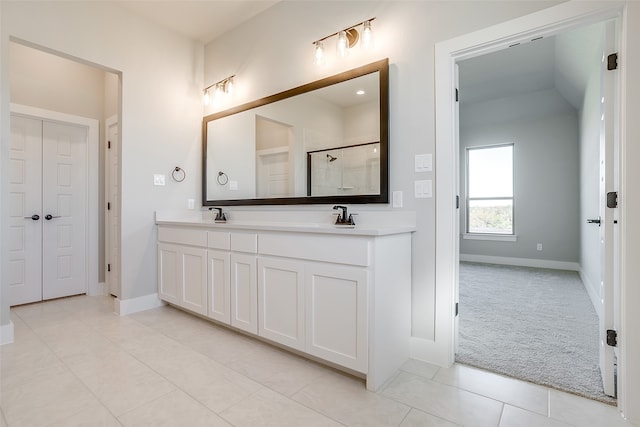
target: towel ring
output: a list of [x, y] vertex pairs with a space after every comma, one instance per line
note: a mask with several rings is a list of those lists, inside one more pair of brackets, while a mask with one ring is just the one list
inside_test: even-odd
[[177, 182], [183, 182], [186, 177], [186, 172], [181, 168], [177, 166], [176, 166], [172, 172], [172, 178]]
[[219, 185], [226, 185], [228, 181], [228, 177], [225, 172], [219, 171], [216, 179]]

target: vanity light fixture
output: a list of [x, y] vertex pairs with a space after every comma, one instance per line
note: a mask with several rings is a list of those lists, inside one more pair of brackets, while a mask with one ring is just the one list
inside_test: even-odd
[[209, 105], [211, 101], [211, 91], [214, 91], [213, 95], [218, 98], [223, 95], [227, 95], [233, 93], [235, 74], [228, 77], [206, 87], [203, 91], [203, 100], [205, 105]]
[[371, 22], [377, 18], [373, 17], [365, 21], [360, 22], [352, 26], [326, 36], [313, 42], [314, 48], [314, 63], [318, 65], [324, 64], [324, 49], [323, 42], [328, 39], [337, 35], [336, 49], [338, 56], [343, 57], [347, 56], [351, 48], [355, 46], [361, 38], [360, 34], [357, 27], [362, 26], [362, 45], [365, 49], [371, 47], [372, 43], [372, 31]]
[[317, 65], [322, 65], [325, 63], [324, 56], [324, 49], [323, 42], [321, 41], [316, 41], [314, 44], [315, 48], [314, 49], [314, 63]]

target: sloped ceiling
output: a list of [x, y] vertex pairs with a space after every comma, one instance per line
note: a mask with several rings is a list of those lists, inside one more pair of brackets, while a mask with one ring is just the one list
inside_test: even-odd
[[172, 30], [189, 38], [203, 43], [207, 43], [277, 3], [277, 0], [195, 0], [116, 0], [121, 6], [150, 21]]
[[505, 98], [543, 90], [554, 89], [577, 110], [581, 108], [583, 96], [590, 77], [600, 62], [602, 49], [603, 25], [597, 24], [566, 32], [515, 46], [492, 53], [459, 62], [460, 86], [460, 103], [473, 103], [482, 102], [492, 99]]

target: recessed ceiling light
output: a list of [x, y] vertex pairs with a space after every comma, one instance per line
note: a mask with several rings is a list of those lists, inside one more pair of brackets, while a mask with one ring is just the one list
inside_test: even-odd
[[364, 95], [365, 93], [365, 91], [363, 90], [359, 90], [355, 93], [358, 95]]

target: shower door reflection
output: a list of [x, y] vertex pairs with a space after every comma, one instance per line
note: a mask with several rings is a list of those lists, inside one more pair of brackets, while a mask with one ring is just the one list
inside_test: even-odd
[[307, 152], [307, 196], [316, 196], [362, 194], [380, 194], [380, 183], [378, 178], [380, 173], [380, 142], [368, 143]]

